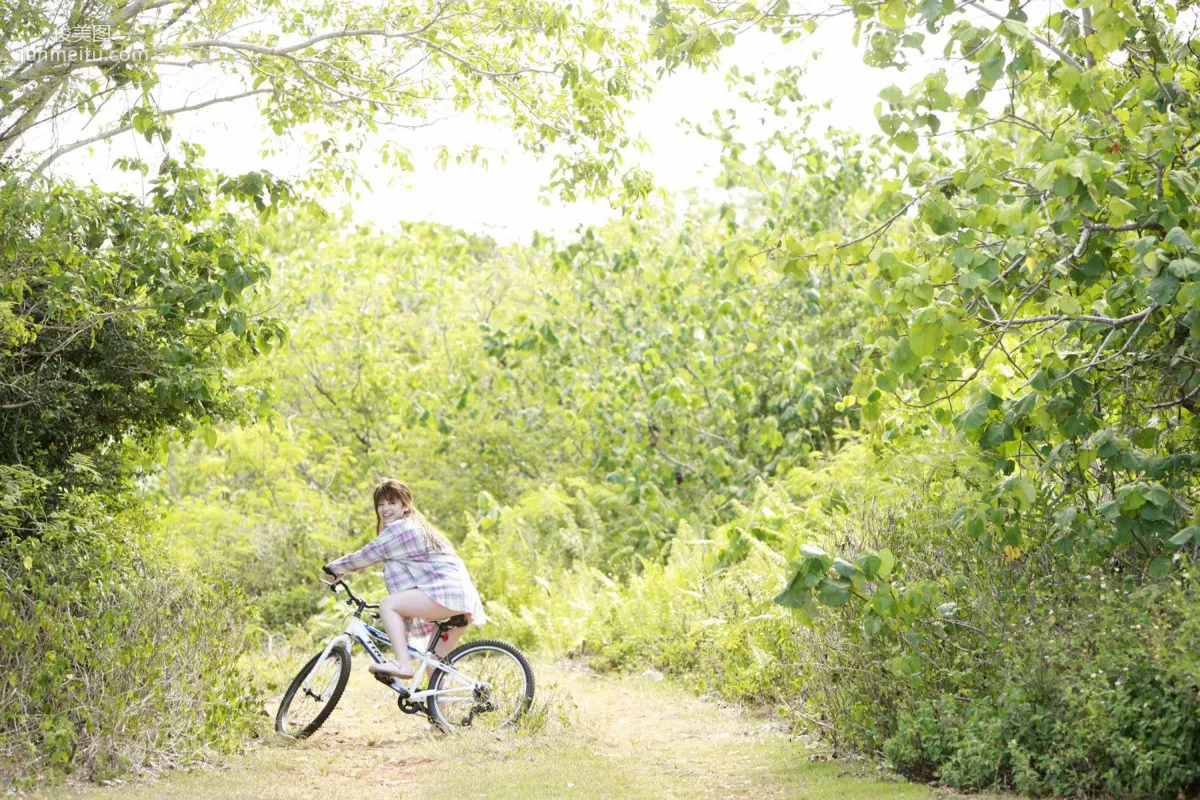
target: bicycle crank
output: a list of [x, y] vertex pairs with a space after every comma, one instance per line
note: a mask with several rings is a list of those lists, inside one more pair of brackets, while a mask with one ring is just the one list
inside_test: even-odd
[[398, 698], [398, 706], [401, 711], [406, 714], [426, 714], [428, 709], [422, 704], [415, 703], [407, 699], [407, 693]]

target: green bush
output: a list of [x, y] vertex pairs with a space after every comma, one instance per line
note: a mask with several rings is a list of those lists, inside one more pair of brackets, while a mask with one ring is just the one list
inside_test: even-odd
[[[251, 393], [231, 385], [227, 372], [282, 341], [283, 326], [252, 308], [268, 271], [248, 225], [233, 216], [239, 203], [253, 201], [234, 181], [222, 182], [196, 164], [197, 149], [185, 146], [183, 162], [165, 158], [146, 201], [48, 179], [23, 180], [0, 166], [0, 408], [0, 464], [23, 465], [53, 482], [43, 501], [50, 507], [71, 487], [118, 489], [128, 467], [125, 458], [133, 445], [154, 449], [161, 435], [195, 430], [198, 424], [248, 416]], [[267, 179], [273, 197], [291, 196], [285, 185]], [[73, 469], [82, 456], [94, 466], [88, 470]]]
[[4, 631], [0, 665], [0, 780], [51, 778], [68, 773], [99, 780], [132, 770], [183, 763], [210, 751], [231, 748], [244, 739], [256, 719], [256, 692], [236, 664], [247, 645], [245, 619], [251, 615], [242, 598], [221, 582], [183, 571], [165, 558], [162, 540], [147, 535], [148, 523], [136, 508], [114, 514], [94, 499], [75, 497], [65, 511], [40, 524], [35, 537], [0, 539], [0, 572], [5, 586], [0, 595], [0, 630]]
[[181, 159], [166, 158], [142, 200], [48, 179], [23, 180], [0, 166], [0, 408], [0, 633], [0, 781], [75, 773], [100, 779], [130, 769], [175, 763], [238, 742], [250, 724], [253, 693], [234, 664], [244, 648], [245, 602], [223, 583], [173, 562], [160, 530], [178, 534], [130, 503], [130, 478], [136, 475], [148, 486], [145, 470], [171, 435], [207, 431], [216, 422], [248, 418], [256, 395], [248, 381], [234, 386], [229, 371], [282, 342], [285, 330], [257, 306], [268, 271], [251, 224], [235, 215], [243, 203], [264, 209], [260, 191], [269, 192], [272, 210], [292, 197], [289, 187], [264, 175], [228, 180], [198, 166], [199, 150], [184, 144]]
[[[854, 444], [814, 468], [794, 470], [784, 481], [759, 485], [754, 501], [721, 527], [699, 535], [682, 524], [661, 562], [641, 561], [640, 569], [619, 583], [580, 563], [564, 570], [536, 554], [527, 537], [553, 537], [554, 505], [527, 498], [521, 515], [496, 514], [506, 523], [472, 531], [462, 548], [493, 612], [490, 635], [511, 636], [527, 647], [586, 656], [597, 668], [642, 671], [649, 665], [684, 678], [699, 692], [771, 706], [793, 723], [825, 738], [838, 751], [858, 750], [885, 755], [907, 775], [966, 789], [1012, 789], [1031, 794], [1172, 798], [1200, 787], [1200, 654], [1200, 583], [1183, 561], [1165, 581], [1145, 585], [1110, 568], [1082, 574], [1072, 567], [1070, 552], [991, 550], [953, 523], [953, 512], [980, 474], [974, 457], [953, 442], [898, 444], [885, 455]], [[804, 616], [775, 604], [788, 559], [802, 541], [835, 552], [889, 548], [895, 553], [894, 582], [929, 588], [928, 613], [914, 615], [905, 628], [867, 635], [864, 619], [850, 604]]]
[[1196, 669], [1200, 643], [1200, 582], [1192, 572], [1182, 569], [1176, 582], [1129, 591], [1099, 587], [1101, 574], [1097, 572], [1097, 586], [1079, 594], [1065, 623], [1053, 623], [1053, 615], [1019, 629], [1011, 625], [1009, 641], [985, 667], [950, 693], [909, 697], [883, 750], [892, 761], [908, 774], [936, 778], [958, 788], [1010, 788], [1032, 794], [1138, 797], [1172, 797], [1200, 790], [1200, 672]]

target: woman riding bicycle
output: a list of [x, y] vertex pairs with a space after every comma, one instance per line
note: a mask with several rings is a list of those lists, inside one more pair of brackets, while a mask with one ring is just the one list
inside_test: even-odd
[[[373, 496], [377, 520], [377, 537], [361, 549], [327, 564], [324, 571], [337, 577], [382, 562], [389, 595], [379, 603], [380, 617], [396, 656], [393, 661], [371, 665], [370, 671], [406, 679], [413, 677], [413, 667], [407, 644], [407, 634], [428, 635], [434, 631], [434, 625], [413, 623], [411, 619], [439, 620], [465, 613], [473, 625], [483, 625], [486, 620], [481, 601], [462, 560], [455, 554], [449, 541], [415, 507], [410, 488], [397, 481], [388, 479], [375, 488]], [[456, 627], [437, 645], [436, 652], [441, 657], [450, 652], [465, 629]]]

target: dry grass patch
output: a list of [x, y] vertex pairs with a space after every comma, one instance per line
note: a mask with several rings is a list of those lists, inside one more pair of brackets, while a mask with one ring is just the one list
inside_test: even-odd
[[449, 736], [433, 729], [423, 718], [401, 715], [391, 695], [368, 676], [360, 658], [341, 704], [321, 731], [307, 741], [293, 741], [271, 735], [251, 745], [247, 753], [222, 764], [113, 787], [66, 787], [37, 796], [97, 800], [219, 797], [234, 800], [291, 800], [333, 793], [355, 798], [391, 800], [404, 793], [433, 799], [475, 797], [656, 798], [923, 798], [931, 795], [929, 788], [865, 775], [846, 763], [813, 763], [803, 746], [769, 718], [695, 697], [670, 682], [596, 675], [587, 671], [542, 664], [535, 666], [539, 687], [535, 712], [523, 727], [497, 734], [474, 730]]

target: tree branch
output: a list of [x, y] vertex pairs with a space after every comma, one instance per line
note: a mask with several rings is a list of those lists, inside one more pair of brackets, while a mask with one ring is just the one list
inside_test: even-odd
[[[126, 124], [97, 134], [61, 147], [56, 150], [40, 163], [34, 170], [34, 174], [40, 174], [53, 162], [62, 156], [82, 147], [114, 137], [133, 129], [132, 124]], [[251, 96], [272, 93], [274, 89], [257, 89], [238, 94], [215, 98], [198, 104], [160, 111], [162, 116], [173, 116], [178, 114], [197, 110], [220, 103], [231, 102]]]
[[1116, 318], [1093, 315], [1081, 315], [1073, 317], [1066, 315], [1044, 315], [1026, 318], [983, 320], [983, 324], [993, 327], [1003, 326], [1005, 328], [1049, 322], [1084, 322], [1107, 325], [1118, 327], [1144, 319], [1158, 306], [1153, 305], [1143, 310], [1127, 316]]
[[217, 39], [197, 40], [180, 44], [182, 48], [195, 49], [211, 47], [248, 51], [270, 56], [282, 56], [313, 46], [322, 42], [334, 39], [368, 37], [376, 37], [388, 39], [401, 38], [411, 38], [425, 33], [440, 20], [442, 15], [455, 0], [447, 0], [436, 11], [431, 19], [421, 27], [411, 31], [395, 32], [377, 28], [347, 29], [323, 33], [304, 41], [283, 47], [273, 48], [251, 43]]
[[[1048, 40], [1031, 30], [1028, 30], [1029, 37], [1058, 56], [1066, 63], [1081, 73], [1087, 69], [1066, 52]], [[987, 8], [975, 0], [965, 0], [964, 4], [977, 9], [1002, 22], [1006, 22], [1007, 18], [999, 13]]]

